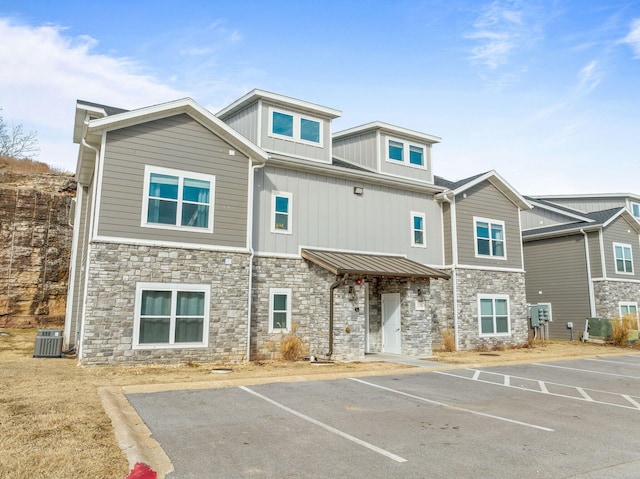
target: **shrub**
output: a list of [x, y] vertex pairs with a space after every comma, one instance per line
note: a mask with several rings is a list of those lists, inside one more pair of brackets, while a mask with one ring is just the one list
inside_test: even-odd
[[621, 318], [614, 318], [611, 322], [611, 341], [614, 345], [621, 346], [626, 345], [628, 338], [630, 330], [634, 329], [637, 323], [635, 316], [631, 315], [626, 315]]
[[280, 342], [280, 352], [283, 359], [289, 361], [295, 361], [301, 359], [306, 353], [306, 348], [301, 338], [297, 334], [298, 325], [294, 323], [290, 332], [282, 335]]
[[455, 351], [455, 334], [453, 329], [448, 327], [442, 330], [442, 346], [443, 350], [447, 352], [451, 352]]

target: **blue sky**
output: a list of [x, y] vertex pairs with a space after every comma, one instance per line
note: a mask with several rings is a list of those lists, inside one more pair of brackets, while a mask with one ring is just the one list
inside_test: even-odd
[[71, 142], [76, 98], [131, 109], [189, 96], [214, 112], [256, 87], [342, 110], [342, 117], [334, 121], [334, 132], [378, 120], [441, 137], [443, 142], [434, 147], [434, 173], [454, 181], [493, 168], [523, 194], [640, 192], [640, 1], [557, 0], [328, 1], [122, 1], [65, 2], [4, 0], [0, 6], [0, 105], [5, 120], [39, 132], [40, 160], [74, 172], [78, 147]]

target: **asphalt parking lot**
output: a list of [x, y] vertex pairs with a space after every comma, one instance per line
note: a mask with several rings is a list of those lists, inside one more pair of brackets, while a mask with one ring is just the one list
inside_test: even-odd
[[171, 479], [204, 478], [294, 478], [318, 477], [341, 478], [514, 478], [640, 478], [640, 354], [613, 357], [485, 368], [470, 368], [335, 380], [269, 384], [213, 389], [126, 394], [129, 401], [173, 463], [175, 471], [166, 476]]

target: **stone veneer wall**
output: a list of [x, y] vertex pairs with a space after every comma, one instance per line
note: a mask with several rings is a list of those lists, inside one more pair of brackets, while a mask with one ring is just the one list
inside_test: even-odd
[[619, 306], [619, 302], [637, 302], [640, 306], [640, 283], [620, 281], [611, 281], [604, 280], [593, 282], [596, 316], [602, 318], [616, 318], [620, 316]]
[[[282, 333], [268, 333], [269, 288], [292, 288], [292, 322], [297, 325], [297, 333], [308, 348], [309, 353], [324, 358], [329, 352], [329, 314], [330, 286], [336, 280], [336, 276], [317, 266], [300, 259], [263, 257], [254, 257], [252, 332], [251, 355], [254, 360], [280, 357], [279, 349]], [[382, 350], [381, 319], [381, 307], [380, 302], [382, 293], [401, 293], [402, 333], [402, 354], [418, 356], [431, 356], [434, 326], [451, 315], [450, 287], [447, 280], [415, 281], [395, 279], [366, 278], [369, 285], [369, 352], [378, 352]], [[362, 360], [365, 353], [365, 283], [358, 285], [352, 280], [348, 279], [334, 290], [333, 360]], [[422, 290], [420, 301], [426, 302], [424, 312], [415, 308], [418, 288]], [[349, 299], [349, 286], [354, 288], [355, 298]]]
[[[158, 363], [196, 361], [240, 361], [246, 358], [248, 291], [248, 254], [103, 243], [92, 243], [81, 363], [86, 364], [104, 364], [146, 362]], [[209, 348], [171, 348], [152, 350], [132, 349], [136, 282], [155, 282], [211, 285]]]
[[[524, 273], [514, 272], [507, 272], [467, 269], [457, 269], [458, 322], [458, 349], [463, 350], [468, 350], [480, 347], [493, 347], [499, 345], [517, 345], [527, 341], [529, 332], [527, 315]], [[511, 328], [511, 336], [485, 337], [479, 338], [479, 327], [478, 294], [505, 294], [509, 296], [509, 301]]]

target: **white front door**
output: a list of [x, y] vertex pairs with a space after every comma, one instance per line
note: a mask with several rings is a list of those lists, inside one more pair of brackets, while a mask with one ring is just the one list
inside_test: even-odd
[[382, 294], [382, 319], [383, 325], [382, 332], [383, 352], [397, 354], [401, 354], [401, 325], [400, 296], [399, 292], [391, 294]]

